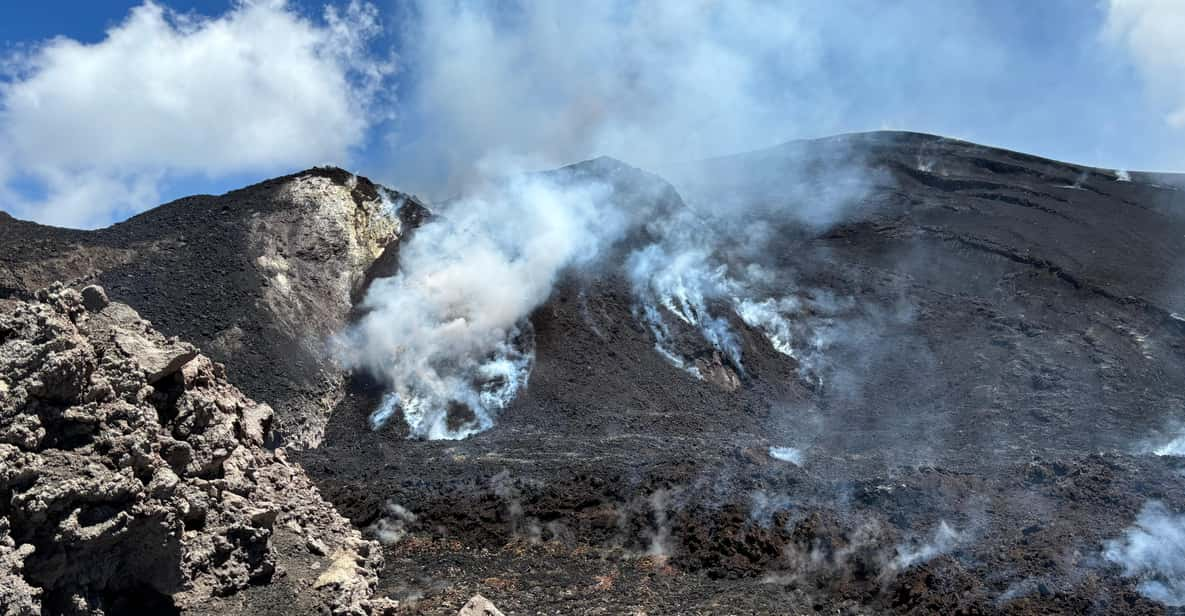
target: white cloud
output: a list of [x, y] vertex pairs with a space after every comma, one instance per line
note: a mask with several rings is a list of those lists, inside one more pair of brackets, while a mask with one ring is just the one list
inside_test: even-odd
[[[87, 44], [59, 36], [3, 63], [9, 79], [0, 82], [0, 185], [7, 184], [6, 198], [16, 200], [16, 215], [69, 226], [91, 226], [110, 222], [113, 216], [155, 206], [158, 188], [165, 174], [217, 176], [248, 171], [266, 171], [327, 162], [344, 163], [377, 117], [376, 100], [394, 64], [368, 55], [367, 44], [379, 31], [377, 10], [354, 0], [343, 11], [328, 6], [320, 23], [302, 17], [281, 1], [244, 1], [217, 18], [174, 13], [150, 1], [137, 7], [99, 43]], [[17, 195], [11, 186], [19, 177], [42, 184], [48, 193], [43, 201]]]
[[1107, 40], [1124, 47], [1153, 94], [1165, 108], [1165, 122], [1173, 128], [1185, 128], [1185, 80], [1180, 79], [1185, 70], [1185, 3], [1176, 0], [1109, 0], [1104, 31]]

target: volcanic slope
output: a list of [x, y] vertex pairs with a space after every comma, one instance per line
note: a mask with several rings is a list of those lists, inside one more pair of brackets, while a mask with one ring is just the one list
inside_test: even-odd
[[[439, 614], [477, 590], [509, 609], [575, 613], [638, 608], [649, 613], [751, 613], [819, 607], [911, 613], [1157, 613], [1163, 609], [1101, 555], [1105, 541], [1120, 536], [1150, 499], [1185, 508], [1180, 459], [1143, 454], [1174, 439], [1181, 417], [1185, 384], [1180, 259], [1185, 253], [1185, 202], [1170, 178], [1086, 168], [952, 140], [906, 133], [879, 133], [832, 138], [666, 170], [692, 209], [721, 238], [712, 255], [764, 299], [784, 300], [795, 359], [779, 351], [758, 318], [747, 324], [725, 297], [708, 304], [739, 338], [743, 365], [736, 365], [664, 307], [668, 348], [697, 368], [698, 377], [657, 352], [655, 334], [638, 316], [638, 297], [621, 263], [656, 237], [650, 231], [628, 239], [594, 268], [569, 273], [532, 319], [536, 357], [528, 388], [499, 417], [494, 429], [460, 442], [408, 440], [400, 422], [374, 433], [365, 424], [383, 389], [359, 378], [330, 420], [322, 446], [300, 457], [331, 500], [360, 526], [398, 526], [412, 536], [388, 548], [387, 589]], [[610, 160], [575, 167], [615, 169]], [[390, 512], [414, 512], [414, 524]], [[754, 263], [763, 274], [743, 278]]]
[[[364, 375], [342, 376], [323, 353], [324, 338], [346, 325], [371, 276], [392, 272], [404, 231], [426, 219], [419, 203], [338, 170], [312, 170], [217, 197], [193, 197], [93, 233], [53, 229], [0, 217], [0, 290], [17, 297], [56, 279], [99, 282], [161, 330], [199, 344], [249, 396], [275, 406], [281, 441], [304, 450], [291, 452], [345, 516], [388, 542], [379, 590], [424, 613], [451, 613], [477, 591], [508, 613], [758, 613], [841, 609], [854, 613], [1159, 613], [1165, 610], [1103, 554], [1104, 542], [1121, 536], [1149, 500], [1185, 509], [1181, 458], [1147, 454], [1179, 435], [1185, 391], [1185, 282], [1179, 274], [1185, 241], [1185, 202], [1179, 177], [1090, 169], [925, 134], [873, 133], [831, 138], [661, 170], [666, 181], [604, 158], [556, 173], [607, 177], [624, 207], [665, 214], [604, 253], [596, 266], [566, 272], [546, 303], [530, 315], [536, 355], [528, 386], [487, 431], [463, 441], [410, 441], [400, 420], [373, 432], [366, 421], [385, 391]], [[655, 307], [669, 330], [662, 341], [646, 318], [627, 260], [651, 244], [682, 251], [663, 220], [688, 213], [712, 234], [705, 251], [748, 296], [711, 298], [706, 306], [740, 342], [737, 362], [662, 304]], [[314, 181], [328, 197], [292, 198], [290, 185]], [[317, 234], [320, 220], [343, 221]], [[293, 318], [291, 305], [313, 307]], [[677, 368], [656, 346], [685, 363]]]

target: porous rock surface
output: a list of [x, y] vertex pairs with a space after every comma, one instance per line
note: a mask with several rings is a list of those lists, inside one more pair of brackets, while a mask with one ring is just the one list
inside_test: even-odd
[[285, 612], [366, 614], [392, 607], [383, 600], [371, 599], [382, 555], [323, 500], [301, 469], [287, 460], [283, 451], [263, 448], [273, 413], [269, 406], [252, 401], [226, 382], [224, 368], [184, 342], [164, 337], [127, 305], [109, 302], [101, 287], [88, 287], [81, 293], [58, 285], [38, 292], [34, 300], [0, 300], [0, 614]]

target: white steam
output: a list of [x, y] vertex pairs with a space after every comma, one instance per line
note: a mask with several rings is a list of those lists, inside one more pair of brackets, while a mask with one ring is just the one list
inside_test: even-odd
[[827, 314], [834, 309], [834, 303], [787, 296], [779, 298], [768, 298], [758, 301], [746, 298], [734, 300], [735, 311], [744, 323], [762, 332], [775, 350], [798, 361], [801, 378], [818, 386], [824, 385], [824, 354], [831, 346], [835, 337], [832, 320]]
[[[795, 6], [744, 0], [733, 3], [664, 1], [648, 2], [605, 2], [594, 0], [516, 3], [475, 0], [452, 2], [415, 1], [401, 58], [416, 68], [415, 85], [408, 94], [410, 133], [426, 132], [427, 138], [409, 139], [396, 155], [397, 182], [418, 191], [463, 186], [490, 166], [502, 171], [550, 167], [598, 155], [610, 155], [644, 165], [716, 155], [772, 145], [793, 136], [798, 125], [817, 126], [818, 115], [833, 115], [830, 106], [792, 104], [789, 84], [815, 70], [815, 33], [801, 24], [810, 13]], [[796, 102], [822, 92], [804, 88], [794, 93]]]
[[703, 227], [683, 218], [665, 226], [663, 239], [631, 254], [627, 265], [635, 297], [634, 316], [647, 326], [654, 338], [656, 350], [673, 365], [704, 379], [694, 359], [676, 349], [669, 317], [692, 329], [700, 338], [724, 357], [740, 375], [745, 373], [740, 338], [731, 317], [735, 316], [741, 323], [762, 333], [775, 351], [795, 360], [802, 380], [823, 386], [824, 353], [832, 344], [834, 335], [830, 315], [838, 306], [828, 297], [815, 298], [773, 294], [767, 287], [777, 287], [770, 272], [755, 264], [738, 267], [734, 276], [720, 258], [721, 247], [735, 239], [725, 235], [703, 231]]
[[1107, 560], [1122, 566], [1125, 576], [1140, 578], [1139, 589], [1145, 596], [1170, 606], [1185, 606], [1185, 515], [1171, 513], [1161, 502], [1153, 501], [1146, 504], [1138, 516], [1133, 526], [1127, 529], [1121, 538], [1109, 541], [1105, 544], [1104, 555]]
[[804, 457], [802, 452], [799, 448], [780, 446], [770, 446], [768, 452], [771, 458], [790, 463], [799, 466], [803, 465]]
[[1133, 453], [1140, 454], [1151, 454], [1157, 456], [1185, 457], [1185, 426], [1178, 422], [1173, 422], [1166, 426], [1153, 437], [1147, 438], [1135, 445]]
[[1185, 457], [1185, 430], [1182, 433], [1170, 441], [1154, 449], [1153, 453], [1158, 456], [1174, 456]]
[[370, 424], [377, 429], [401, 411], [413, 437], [435, 439], [460, 439], [491, 427], [496, 414], [527, 384], [533, 360], [533, 334], [525, 317], [546, 299], [561, 269], [588, 260], [623, 231], [624, 222], [611, 202], [609, 186], [591, 181], [560, 183], [532, 175], [487, 187], [473, 196], [452, 203], [401, 248], [399, 273], [373, 282], [362, 305], [367, 314], [338, 338], [339, 356], [346, 367], [366, 369], [385, 381], [391, 391], [372, 415]]
[[[624, 266], [632, 290], [634, 318], [648, 330], [658, 354], [695, 377], [736, 388], [745, 376], [742, 342], [747, 328], [759, 330], [779, 352], [797, 361], [806, 380], [822, 384], [821, 355], [829, 344], [824, 322], [800, 320], [812, 309], [787, 295], [785, 284], [767, 284], [752, 265], [764, 243], [777, 237], [781, 225], [796, 224], [819, 230], [840, 220], [869, 188], [868, 170], [842, 142], [831, 143], [822, 159], [804, 147], [772, 148], [750, 162], [673, 165], [693, 199], [689, 208], [670, 207], [660, 218], [614, 202], [611, 188], [595, 181], [559, 184], [534, 177], [490, 187], [485, 180], [601, 154], [622, 156], [644, 164], [668, 163], [773, 145], [795, 134], [794, 126], [819, 108], [784, 105], [791, 93], [778, 76], [797, 74], [813, 45], [809, 31], [798, 31], [801, 10], [748, 0], [733, 5], [676, 2], [612, 3], [579, 0], [559, 5], [536, 3], [507, 7], [495, 2], [413, 2], [401, 58], [416, 68], [405, 103], [410, 135], [398, 135], [394, 177], [403, 188], [475, 194], [451, 205], [403, 246], [399, 275], [375, 282], [364, 301], [365, 317], [341, 338], [343, 364], [379, 375], [390, 391], [370, 418], [376, 430], [401, 414], [413, 438], [463, 438], [490, 428], [498, 415], [528, 384], [534, 358], [529, 316], [548, 296], [560, 271], [588, 261], [624, 233], [653, 240], [631, 251]], [[725, 178], [706, 177], [709, 166]]]
[[416, 522], [417, 516], [411, 511], [399, 504], [389, 500], [384, 509], [384, 514], [367, 529], [383, 544], [388, 545], [399, 543], [408, 533], [408, 527]]
[[653, 244], [631, 255], [627, 264], [636, 299], [641, 305], [640, 315], [656, 339], [656, 349], [673, 364], [690, 372], [698, 377], [702, 376], [689, 358], [682, 357], [666, 345], [671, 333], [663, 315], [671, 314], [686, 325], [696, 329], [707, 343], [726, 356], [737, 370], [742, 370], [740, 345], [727, 320], [711, 313], [708, 302], [727, 293], [734, 283], [726, 275], [724, 266], [710, 264], [710, 256], [705, 250], [679, 246], [675, 251], [668, 246]]
[[[761, 154], [759, 166], [741, 162], [719, 169], [729, 180], [759, 192], [708, 182], [730, 199], [697, 194], [690, 210], [667, 211], [659, 221], [613, 202], [610, 188], [597, 182], [557, 184], [535, 177], [489, 187], [487, 180], [600, 155], [613, 155], [654, 166], [771, 146], [813, 127], [833, 106], [790, 102], [814, 99], [822, 90], [801, 86], [816, 75], [814, 28], [798, 27], [813, 14], [796, 7], [746, 0], [733, 4], [668, 1], [611, 3], [584, 0], [562, 3], [424, 2], [409, 3], [400, 55], [409, 72], [390, 178], [407, 190], [476, 195], [452, 204], [401, 248], [399, 275], [374, 282], [364, 301], [365, 318], [339, 338], [343, 364], [378, 375], [389, 391], [369, 420], [376, 430], [401, 415], [414, 438], [463, 438], [492, 427], [496, 416], [528, 385], [534, 359], [529, 314], [546, 300], [560, 271], [587, 261], [627, 231], [645, 231], [654, 241], [633, 251], [624, 263], [633, 294], [634, 317], [650, 331], [657, 354], [694, 376], [737, 387], [744, 373], [740, 327], [758, 328], [780, 352], [798, 361], [807, 379], [822, 382], [816, 359], [827, 340], [789, 322], [798, 318], [784, 292], [761, 291], [747, 257], [725, 246], [754, 252], [787, 220], [819, 229], [835, 222], [868, 187], [866, 172], [842, 146], [832, 146], [825, 160], [810, 160], [803, 148], [776, 148]], [[680, 167], [685, 178], [709, 179], [693, 165]]]
[[919, 544], [903, 544], [896, 547], [896, 556], [889, 565], [890, 570], [902, 570], [928, 561], [937, 556], [950, 552], [964, 540], [964, 534], [954, 529], [944, 521], [940, 521], [929, 539]]
[[452, 202], [401, 247], [399, 274], [375, 281], [362, 304], [365, 316], [337, 340], [344, 366], [365, 369], [384, 381], [389, 391], [369, 419], [376, 430], [401, 414], [413, 438], [460, 439], [491, 428], [497, 415], [528, 385], [534, 359], [530, 312], [546, 301], [561, 270], [587, 264], [624, 235], [653, 238], [612, 267], [624, 267], [633, 294], [633, 316], [648, 329], [657, 352], [671, 364], [697, 377], [735, 388], [746, 375], [739, 326], [763, 333], [775, 350], [797, 362], [802, 379], [823, 385], [823, 356], [833, 337], [830, 317], [839, 305], [826, 294], [785, 293], [789, 283], [751, 260], [757, 241], [742, 241], [739, 228], [707, 220], [677, 203], [667, 185], [652, 177], [639, 185], [611, 163], [589, 163], [605, 180], [588, 179], [594, 174], [534, 175], [483, 187], [472, 196]]
[[654, 528], [644, 530], [650, 541], [647, 551], [647, 555], [657, 559], [662, 563], [672, 555], [671, 536], [671, 528], [668, 516], [668, 508], [670, 495], [666, 489], [660, 489], [653, 493], [648, 499], [654, 518]]

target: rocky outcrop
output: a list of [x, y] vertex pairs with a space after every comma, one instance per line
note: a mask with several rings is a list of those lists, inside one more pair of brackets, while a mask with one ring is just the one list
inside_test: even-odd
[[0, 300], [0, 613], [216, 613], [254, 611], [261, 602], [285, 601], [285, 612], [364, 614], [385, 608], [385, 602], [371, 599], [382, 555], [323, 500], [299, 466], [289, 463], [283, 451], [263, 448], [273, 417], [272, 408], [249, 399], [226, 382], [224, 369], [190, 345], [160, 334], [127, 305], [108, 301], [101, 287], [88, 287], [81, 293], [58, 286], [38, 292], [34, 301]]
[[[253, 265], [264, 277], [254, 310], [266, 316], [267, 326], [277, 337], [289, 339], [287, 352], [296, 357], [298, 365], [316, 369], [304, 372], [305, 384], [309, 389], [303, 405], [285, 405], [280, 424], [289, 445], [314, 446], [320, 443], [329, 413], [342, 397], [343, 374], [334, 368], [325, 342], [344, 328], [355, 301], [367, 280], [368, 269], [381, 257], [388, 246], [397, 243], [406, 229], [398, 211], [411, 202], [396, 194], [384, 195], [381, 188], [351, 177], [341, 184], [329, 175], [307, 174], [295, 177], [280, 187], [274, 198], [295, 207], [272, 216], [252, 218], [249, 224], [247, 253], [253, 257]], [[242, 349], [241, 328], [219, 336], [214, 342], [221, 354], [233, 359]], [[281, 401], [284, 396], [268, 396]]]
[[107, 228], [91, 231], [60, 229], [0, 216], [0, 297], [31, 299], [34, 292], [59, 279], [76, 288], [97, 282], [114, 300], [128, 304], [153, 322], [158, 330], [194, 343], [226, 368], [231, 380], [253, 399], [266, 402], [275, 409], [275, 432], [287, 446], [314, 446], [321, 440], [328, 414], [343, 396], [343, 376], [327, 349], [326, 340], [343, 328], [357, 299], [377, 269], [391, 268], [401, 239], [428, 214], [419, 201], [338, 168], [315, 168], [217, 196], [195, 196], [175, 201]]

